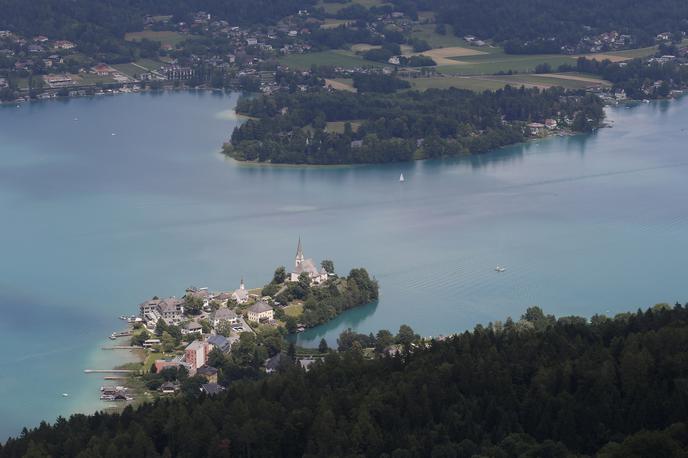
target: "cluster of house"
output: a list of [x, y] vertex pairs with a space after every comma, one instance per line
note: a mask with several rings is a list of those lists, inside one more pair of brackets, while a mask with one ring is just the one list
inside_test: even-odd
[[[255, 301], [246, 310], [246, 317], [249, 322], [260, 323], [269, 323], [274, 321], [274, 308], [268, 303], [271, 298], [248, 293], [242, 277], [239, 287], [233, 291], [214, 293], [205, 288], [199, 288], [193, 287], [187, 288], [184, 300], [174, 297], [162, 298], [155, 297], [139, 304], [139, 317], [148, 330], [154, 330], [159, 320], [163, 320], [168, 325], [182, 325], [181, 333], [186, 334], [196, 333], [202, 334], [202, 327], [198, 322], [186, 319], [184, 306], [187, 299], [194, 299], [200, 301], [204, 310], [209, 313], [208, 318], [213, 327], [217, 327], [222, 321], [226, 321], [232, 325], [236, 325], [240, 327], [242, 319], [235, 310], [229, 309], [230, 300], [240, 306]], [[287, 280], [293, 282], [298, 281], [301, 275], [306, 274], [311, 284], [317, 285], [322, 283], [328, 279], [330, 274], [322, 267], [318, 268], [316, 262], [310, 258], [305, 258], [300, 237], [298, 241], [293, 271], [289, 273]], [[211, 302], [217, 306], [216, 310], [212, 312]]]
[[100, 388], [100, 400], [107, 401], [130, 401], [134, 399], [132, 395], [130, 395], [127, 388], [123, 386], [105, 386]]
[[[200, 389], [207, 394], [216, 394], [224, 390], [223, 386], [218, 385], [217, 381], [218, 370], [207, 364], [209, 355], [212, 350], [216, 348], [225, 353], [229, 352], [231, 348], [231, 340], [221, 335], [213, 335], [204, 340], [196, 340], [187, 345], [183, 355], [172, 358], [156, 360], [154, 364], [157, 373], [167, 368], [176, 368], [185, 367], [190, 376], [201, 375], [206, 378], [207, 383], [202, 385]], [[160, 390], [163, 394], [172, 393], [176, 392], [179, 388], [179, 384], [172, 382], [167, 382], [161, 385]]]
[[[593, 53], [617, 50], [626, 49], [632, 46], [634, 41], [632, 36], [628, 34], [621, 34], [615, 31], [601, 33], [596, 35], [586, 36], [581, 39], [575, 46], [563, 46], [561, 50], [563, 54], [588, 53]], [[588, 30], [592, 30], [589, 26]]]
[[[167, 368], [173, 368], [185, 367], [190, 376], [199, 375], [206, 379], [207, 383], [201, 385], [200, 390], [208, 395], [214, 395], [226, 390], [223, 386], [218, 384], [218, 369], [208, 365], [208, 358], [211, 351], [216, 348], [225, 353], [229, 352], [231, 348], [230, 339], [217, 335], [213, 335], [202, 341], [197, 340], [192, 342], [185, 348], [184, 355], [173, 358], [156, 360], [155, 362], [156, 374]], [[270, 373], [279, 370], [280, 366], [285, 363], [288, 358], [285, 354], [280, 352], [264, 362], [265, 372]], [[170, 381], [162, 384], [158, 390], [163, 394], [175, 394], [179, 389], [179, 383]], [[298, 365], [307, 371], [313, 363], [321, 359], [317, 357], [306, 357], [297, 359]]]
[[25, 38], [7, 30], [0, 30], [0, 55], [12, 61], [14, 70], [23, 70], [35, 68], [48, 69], [64, 64], [64, 56], [70, 54], [75, 51], [76, 44], [67, 40], [52, 40], [45, 36], [39, 35], [32, 38]]
[[544, 123], [536, 122], [531, 122], [526, 125], [529, 134], [533, 136], [541, 136], [545, 135], [549, 131], [556, 130], [558, 126], [558, 122], [554, 119], [549, 118], [544, 120]]
[[[239, 332], [252, 332], [250, 328], [244, 326], [243, 318], [234, 310], [227, 306], [230, 299], [240, 305], [249, 303], [253, 299], [258, 299], [246, 309], [247, 321], [255, 323], [270, 323], [274, 321], [274, 309], [267, 301], [250, 294], [246, 288], [242, 279], [239, 288], [231, 292], [212, 293], [206, 288], [187, 288], [185, 297], [202, 302], [204, 308], [211, 311], [207, 316], [212, 327], [216, 329], [224, 322], [229, 324], [234, 332], [230, 332], [229, 337], [212, 333], [204, 337], [203, 326], [194, 320], [186, 321], [184, 308], [185, 300], [173, 297], [162, 299], [156, 297], [139, 305], [139, 320], [150, 330], [154, 330], [159, 320], [163, 320], [167, 325], [181, 325], [181, 334], [198, 334], [201, 340], [195, 340], [188, 344], [183, 354], [171, 358], [155, 360], [156, 372], [172, 367], [184, 367], [190, 375], [200, 374], [208, 378], [209, 384], [202, 389], [209, 394], [213, 394], [222, 388], [217, 385], [217, 369], [207, 365], [209, 353], [215, 348], [225, 353], [231, 352], [232, 344], [239, 339]], [[318, 269], [314, 260], [310, 258], [305, 258], [302, 243], [299, 237], [293, 271], [288, 274], [287, 281], [296, 282], [302, 275], [306, 274], [312, 284], [320, 284], [329, 278], [328, 272], [323, 268]], [[149, 348], [160, 345], [160, 339], [154, 338], [145, 341], [142, 347]], [[176, 385], [168, 383], [161, 387], [162, 392], [173, 392], [177, 389]], [[267, 361], [266, 366], [268, 371], [274, 370], [276, 363]], [[220, 307], [212, 312], [211, 302], [219, 303]], [[313, 361], [303, 361], [299, 363], [305, 368]]]

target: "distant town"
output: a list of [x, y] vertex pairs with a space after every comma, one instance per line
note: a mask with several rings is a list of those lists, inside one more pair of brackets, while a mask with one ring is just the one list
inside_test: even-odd
[[[688, 44], [683, 41], [683, 32], [661, 32], [655, 38], [656, 46], [637, 49], [638, 41], [633, 35], [616, 31], [600, 31], [590, 28], [577, 44], [562, 45], [557, 51], [563, 57], [552, 60], [545, 55], [529, 57], [530, 67], [504, 61], [504, 50], [490, 38], [471, 35], [449, 38], [449, 32], [430, 15], [411, 16], [401, 11], [380, 9], [377, 15], [365, 15], [366, 20], [339, 19], [344, 13], [303, 10], [271, 25], [235, 25], [204, 11], [196, 11], [185, 21], [175, 22], [173, 15], [145, 16], [142, 31], [126, 33], [124, 40], [132, 49], [113, 54], [96, 53], [76, 42], [53, 36], [24, 36], [12, 30], [0, 30], [0, 102], [19, 103], [28, 100], [134, 92], [150, 89], [197, 87], [258, 92], [270, 94], [283, 90], [308, 90], [325, 87], [331, 90], [357, 90], [351, 81], [356, 75], [377, 74], [394, 75], [407, 80], [414, 89], [457, 87], [476, 90], [493, 89], [506, 85], [546, 88], [559, 85], [571, 89], [586, 89], [611, 95], [616, 100], [627, 97], [622, 84], [605, 80], [604, 74], [593, 77], [578, 74], [562, 75], [557, 66], [575, 67], [576, 58], [607, 60], [622, 67], [633, 58], [643, 58], [647, 66], [672, 64], [685, 65], [688, 61]], [[643, 82], [644, 97], [655, 98], [654, 92], [665, 80], [658, 78]], [[489, 64], [492, 54], [496, 58], [490, 68], [472, 70], [472, 59], [478, 56]], [[669, 91], [683, 88], [671, 79]], [[324, 38], [332, 49], [327, 50], [322, 42]]]

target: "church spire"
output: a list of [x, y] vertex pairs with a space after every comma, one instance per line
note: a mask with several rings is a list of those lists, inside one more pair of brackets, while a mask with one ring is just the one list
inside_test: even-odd
[[297, 268], [304, 259], [303, 251], [302, 246], [301, 237], [299, 236], [298, 244], [297, 247], [297, 251], [295, 261], [295, 265]]

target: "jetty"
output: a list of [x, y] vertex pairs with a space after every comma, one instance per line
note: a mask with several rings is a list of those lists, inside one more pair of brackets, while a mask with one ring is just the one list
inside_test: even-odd
[[103, 350], [125, 350], [137, 349], [141, 349], [145, 348], [141, 346], [136, 346], [116, 345], [118, 346], [102, 347], [100, 348]]
[[131, 330], [127, 330], [125, 331], [114, 332], [110, 335], [116, 337], [121, 337], [130, 336], [133, 334]]
[[121, 369], [84, 369], [84, 373], [133, 373], [137, 372], [135, 370]]

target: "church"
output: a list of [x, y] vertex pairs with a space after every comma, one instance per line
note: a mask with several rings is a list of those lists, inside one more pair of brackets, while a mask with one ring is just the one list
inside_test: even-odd
[[295, 260], [295, 266], [294, 271], [290, 273], [290, 281], [294, 282], [297, 281], [301, 273], [307, 273], [310, 279], [312, 284], [320, 284], [328, 279], [328, 274], [324, 268], [318, 269], [313, 259], [305, 259], [304, 256], [302, 246], [301, 239], [299, 238]]

